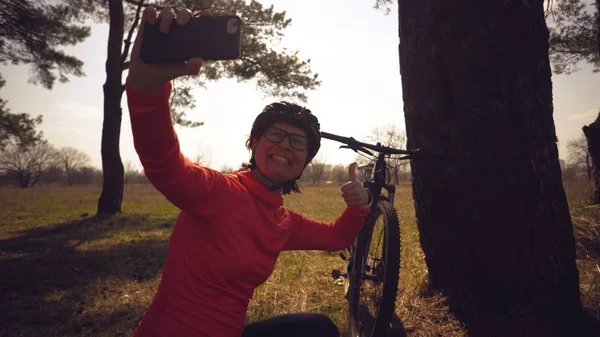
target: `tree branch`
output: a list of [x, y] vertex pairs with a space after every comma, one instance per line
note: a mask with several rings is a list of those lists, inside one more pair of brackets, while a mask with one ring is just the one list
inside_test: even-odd
[[128, 33], [128, 35], [125, 41], [124, 42], [125, 44], [123, 52], [121, 59], [121, 69], [125, 70], [124, 67], [125, 62], [129, 54], [129, 51], [131, 44], [132, 37], [135, 30], [139, 23], [143, 6], [144, 6], [144, 0], [141, 0], [137, 6], [135, 19]]

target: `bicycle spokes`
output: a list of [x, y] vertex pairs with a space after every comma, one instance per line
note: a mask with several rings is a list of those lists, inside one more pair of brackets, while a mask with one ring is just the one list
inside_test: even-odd
[[361, 326], [361, 330], [366, 331], [372, 330], [371, 325], [375, 322], [381, 303], [383, 291], [385, 272], [385, 228], [382, 217], [374, 225], [369, 246], [369, 251], [367, 256], [365, 256], [361, 270], [362, 274], [359, 294], [358, 317], [358, 321]]

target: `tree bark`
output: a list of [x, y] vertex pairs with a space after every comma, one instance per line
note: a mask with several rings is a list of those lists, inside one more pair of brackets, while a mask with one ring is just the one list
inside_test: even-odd
[[[591, 157], [594, 182], [594, 190], [591, 199], [592, 205], [600, 204], [600, 112], [598, 117], [592, 124], [583, 127], [583, 131], [586, 137], [588, 144], [588, 151]], [[597, 12], [596, 13], [596, 39], [598, 56], [600, 53], [600, 0], [596, 0], [595, 3]]]
[[121, 158], [119, 147], [122, 115], [121, 100], [123, 92], [122, 75], [122, 43], [124, 35], [124, 12], [122, 0], [109, 0], [109, 31], [106, 67], [106, 81], [103, 86], [104, 96], [104, 116], [102, 134], [101, 149], [103, 172], [103, 188], [98, 204], [97, 215], [111, 215], [121, 212], [124, 186], [124, 169]]
[[589, 125], [583, 127], [583, 132], [586, 138], [588, 147], [588, 152], [591, 158], [591, 163], [592, 175], [594, 183], [594, 190], [591, 197], [591, 203], [595, 205], [600, 203], [600, 112], [595, 121]]
[[548, 52], [548, 32], [544, 18], [543, 1], [399, 0], [399, 48], [404, 108], [409, 149], [419, 148], [439, 156], [414, 160], [411, 164], [414, 198], [421, 244], [425, 254], [431, 286], [445, 294], [451, 309], [466, 326], [470, 336], [582, 336], [575, 332], [582, 324], [578, 271], [576, 267], [573, 229], [561, 176], [553, 117], [551, 73]]
[[596, 0], [595, 3], [597, 12], [596, 13], [596, 22], [595, 20], [596, 28], [596, 35], [597, 51], [600, 56], [600, 0]]

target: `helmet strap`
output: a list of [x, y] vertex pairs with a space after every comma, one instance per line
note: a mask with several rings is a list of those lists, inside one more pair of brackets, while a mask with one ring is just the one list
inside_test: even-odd
[[251, 170], [253, 171], [253, 172], [256, 179], [268, 188], [269, 190], [274, 191], [278, 190], [278, 189], [282, 188], [284, 183], [279, 183], [275, 184], [263, 174], [257, 166]]
[[254, 155], [254, 151], [252, 151], [251, 159], [254, 163], [254, 168], [250, 169], [254, 174], [255, 178], [270, 190], [275, 191], [280, 189], [284, 186], [286, 182], [274, 183], [263, 174], [258, 167], [258, 166], [255, 162]]
[[[263, 174], [258, 167], [258, 166], [255, 162], [254, 155], [254, 151], [252, 151], [251, 158], [252, 161], [254, 161], [254, 168], [251, 169], [251, 172], [253, 172], [258, 181], [259, 181], [264, 185], [270, 190], [272, 191], [276, 191], [282, 189], [285, 185], [287, 183], [293, 182], [299, 180], [300, 176], [293, 180], [285, 181], [277, 183], [274, 183]], [[308, 161], [305, 165], [305, 168], [308, 164]]]

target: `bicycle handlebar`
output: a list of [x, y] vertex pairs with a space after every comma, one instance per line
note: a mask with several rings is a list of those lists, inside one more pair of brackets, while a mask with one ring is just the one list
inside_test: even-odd
[[387, 154], [410, 155], [415, 155], [419, 153], [419, 150], [405, 150], [393, 148], [387, 146], [375, 145], [358, 141], [351, 137], [345, 137], [325, 132], [321, 132], [322, 138], [333, 140], [347, 145], [347, 147], [355, 151], [361, 151], [373, 156], [373, 154], [367, 150], [372, 150], [378, 152]]

